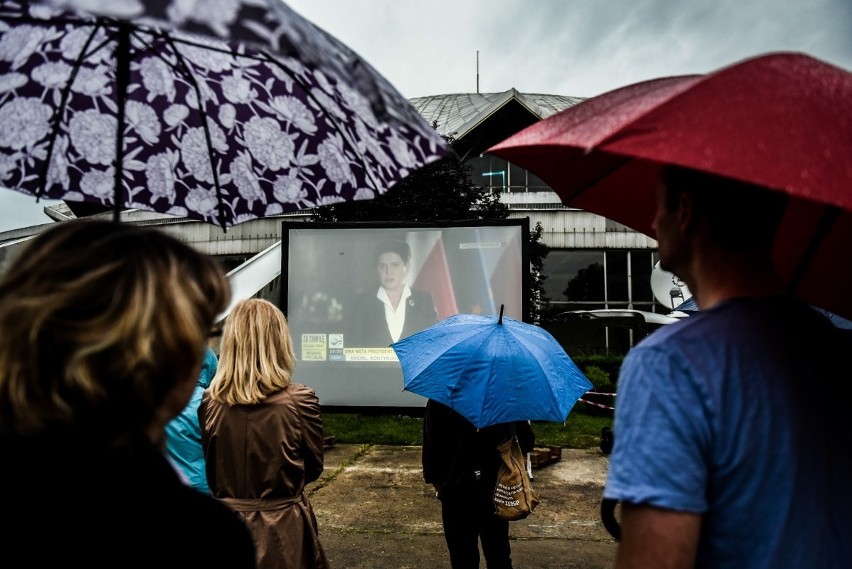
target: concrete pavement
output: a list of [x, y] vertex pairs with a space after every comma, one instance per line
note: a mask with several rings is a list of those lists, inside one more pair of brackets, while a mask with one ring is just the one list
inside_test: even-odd
[[[440, 520], [440, 506], [431, 487], [423, 482], [419, 446], [335, 445], [326, 449], [325, 470], [322, 477], [307, 488], [317, 517], [320, 534], [333, 569], [412, 569], [450, 568]], [[542, 501], [528, 519], [510, 523], [514, 568], [519, 569], [541, 569], [572, 568], [603, 569], [613, 567], [616, 545], [600, 522], [599, 505], [609, 459], [597, 449], [562, 449], [561, 459], [533, 470], [533, 484]]]

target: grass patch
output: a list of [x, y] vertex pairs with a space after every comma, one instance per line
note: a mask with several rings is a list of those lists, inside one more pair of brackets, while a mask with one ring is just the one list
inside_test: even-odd
[[324, 436], [336, 436], [336, 442], [346, 444], [412, 445], [422, 445], [422, 429], [423, 421], [422, 417], [413, 417], [401, 415], [368, 415], [344, 413], [333, 413], [323, 412], [323, 418]]
[[[323, 413], [324, 435], [336, 437], [336, 442], [344, 444], [415, 445], [422, 445], [422, 418], [403, 415], [366, 415], [350, 413]], [[533, 422], [533, 430], [536, 435], [536, 446], [555, 446], [580, 449], [597, 448], [600, 443], [601, 429], [606, 426], [612, 427], [612, 417], [589, 414], [574, 409], [565, 424], [546, 422]]]
[[576, 411], [572, 411], [564, 424], [549, 422], [533, 422], [532, 426], [536, 436], [536, 446], [554, 446], [578, 449], [598, 448], [600, 444], [601, 431], [603, 427], [612, 427], [613, 420], [611, 416], [592, 415]]

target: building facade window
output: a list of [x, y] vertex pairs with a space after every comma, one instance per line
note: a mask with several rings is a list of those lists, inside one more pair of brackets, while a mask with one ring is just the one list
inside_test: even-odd
[[492, 192], [510, 192], [515, 193], [552, 191], [541, 179], [524, 169], [494, 156], [482, 154], [467, 161], [471, 168], [471, 178], [474, 183]]
[[650, 284], [651, 274], [657, 258], [656, 251], [644, 250], [586, 250], [552, 249], [544, 260], [543, 274], [547, 277], [544, 284], [545, 295], [550, 299], [550, 312], [554, 313], [572, 310], [587, 310], [609, 308], [625, 308], [659, 312], [664, 309], [654, 299]]
[[593, 321], [565, 318], [564, 312], [579, 310], [614, 309], [630, 309], [665, 313], [669, 310], [654, 299], [650, 283], [652, 271], [658, 257], [657, 252], [645, 249], [611, 250], [552, 249], [545, 258], [543, 272], [546, 277], [544, 288], [549, 304], [542, 317], [545, 326], [566, 346], [574, 349], [625, 353], [644, 336], [642, 331], [616, 325], [609, 326]]

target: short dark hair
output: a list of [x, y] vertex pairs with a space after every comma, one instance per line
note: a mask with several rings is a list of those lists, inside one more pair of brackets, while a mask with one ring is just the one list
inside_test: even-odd
[[381, 243], [375, 248], [374, 260], [378, 261], [380, 256], [385, 253], [394, 253], [398, 254], [406, 265], [409, 263], [411, 256], [411, 250], [409, 245], [406, 241], [395, 239], [391, 239]]
[[676, 209], [679, 194], [688, 193], [694, 196], [699, 214], [706, 219], [713, 239], [725, 250], [770, 250], [789, 198], [786, 193], [747, 182], [683, 167], [669, 165], [663, 168], [662, 178], [666, 188], [665, 205], [668, 210]]

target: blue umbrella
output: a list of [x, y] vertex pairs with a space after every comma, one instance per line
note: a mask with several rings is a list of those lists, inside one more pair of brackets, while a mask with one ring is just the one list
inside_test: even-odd
[[462, 314], [448, 317], [429, 327], [391, 345], [401, 363], [404, 381], [403, 389], [440, 402], [453, 408], [478, 428], [500, 423], [523, 420], [538, 420], [564, 422], [576, 401], [593, 386], [554, 338], [542, 328], [503, 316], [485, 316]]

